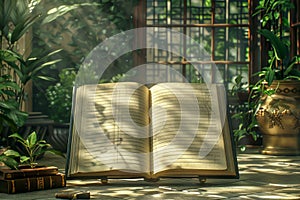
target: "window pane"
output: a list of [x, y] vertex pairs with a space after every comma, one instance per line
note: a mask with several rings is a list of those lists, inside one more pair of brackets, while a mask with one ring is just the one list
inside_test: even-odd
[[187, 60], [192, 61], [210, 61], [211, 59], [212, 50], [211, 46], [212, 34], [212, 30], [211, 28], [201, 27], [192, 27], [190, 28], [186, 28], [186, 32], [187, 38], [191, 38], [192, 40], [187, 41], [187, 45], [186, 56]]
[[[149, 62], [165, 63], [175, 68], [185, 75], [188, 80], [192, 82], [199, 82], [207, 80], [217, 83], [225, 83], [226, 88], [229, 89], [233, 78], [238, 74], [243, 74], [248, 81], [249, 53], [249, 9], [248, 0], [147, 0], [147, 8], [146, 25], [153, 28], [160, 37], [160, 41], [154, 41], [153, 38], [147, 38], [148, 44], [152, 43], [156, 47], [159, 43], [166, 47], [166, 50], [152, 49], [147, 49], [146, 61]], [[187, 37], [177, 38], [171, 33], [167, 33], [165, 27], [183, 33]], [[158, 70], [159, 65], [157, 65], [153, 70]], [[213, 66], [217, 66], [219, 74]]]
[[248, 0], [215, 0], [215, 23], [225, 24], [248, 24], [249, 16], [248, 4]]
[[249, 61], [249, 57], [248, 38], [248, 28], [240, 27], [233, 27], [229, 28], [216, 28], [215, 31], [215, 60], [227, 60], [239, 62], [240, 61]]

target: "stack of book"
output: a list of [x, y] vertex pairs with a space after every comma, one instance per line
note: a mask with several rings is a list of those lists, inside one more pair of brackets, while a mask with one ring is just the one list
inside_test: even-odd
[[10, 194], [26, 192], [49, 189], [54, 188], [64, 187], [66, 184], [65, 179], [65, 175], [59, 172], [57, 167], [51, 166], [49, 167], [40, 167], [32, 169], [31, 168], [25, 169], [14, 170], [10, 169], [0, 169], [0, 192]]

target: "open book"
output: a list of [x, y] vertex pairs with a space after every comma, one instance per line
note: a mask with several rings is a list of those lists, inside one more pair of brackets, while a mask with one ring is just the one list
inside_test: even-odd
[[132, 82], [120, 82], [94, 85], [84, 85], [75, 89], [73, 103], [73, 110], [66, 171], [67, 178], [77, 177], [118, 178], [126, 178], [143, 177], [147, 179], [155, 179], [161, 177], [225, 177], [238, 178], [238, 172], [236, 158], [226, 115], [226, 103], [224, 89], [215, 84], [210, 85], [202, 84], [178, 83], [159, 83], [151, 86], [147, 86]]

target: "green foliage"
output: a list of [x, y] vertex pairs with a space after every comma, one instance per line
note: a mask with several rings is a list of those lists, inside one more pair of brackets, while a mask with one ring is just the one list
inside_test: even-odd
[[[256, 16], [254, 15], [262, 14], [262, 17], [261, 22], [263, 27], [265, 27], [268, 25], [272, 26], [273, 27], [278, 27], [278, 22], [280, 19], [281, 14], [282, 16], [282, 12], [287, 12], [294, 7], [290, 0], [260, 0], [258, 5], [256, 8], [256, 12], [252, 15]], [[286, 27], [290, 26], [289, 25], [288, 20], [285, 16], [282, 20], [283, 20], [283, 25]]]
[[60, 62], [60, 59], [53, 60], [52, 61], [50, 57], [54, 54], [58, 53], [60, 50], [43, 55], [35, 56], [31, 54], [28, 58], [24, 59], [21, 55], [15, 52], [17, 56], [17, 61], [11, 61], [13, 62], [8, 61], [6, 62], [9, 69], [12, 70], [17, 77], [16, 81], [20, 87], [20, 90], [16, 91], [15, 92], [15, 100], [17, 100], [20, 110], [24, 100], [26, 100], [27, 93], [26, 95], [25, 91], [26, 85], [27, 85], [29, 81], [35, 82], [41, 80], [46, 80], [48, 81], [53, 80], [50, 76], [46, 76], [40, 75], [41, 70], [48, 67], [53, 65], [58, 62]]
[[4, 127], [9, 127], [15, 130], [19, 127], [23, 125], [27, 117], [27, 113], [20, 110], [20, 107], [18, 99], [18, 94], [21, 92], [22, 88], [18, 83], [15, 77], [13, 77], [14, 74], [10, 64], [17, 65], [17, 64], [21, 58], [19, 54], [14, 51], [15, 46], [17, 41], [28, 31], [30, 27], [36, 20], [38, 16], [33, 16], [29, 15], [27, 7], [27, 0], [1, 0], [0, 3], [0, 71], [1, 69], [0, 78], [0, 84], [1, 82], [0, 91], [0, 131], [1, 133]]
[[262, 67], [261, 71], [253, 75], [258, 77], [258, 81], [252, 85], [249, 86], [250, 92], [248, 102], [246, 102], [244, 110], [234, 115], [233, 118], [239, 121], [239, 126], [237, 130], [234, 130], [234, 135], [237, 141], [246, 135], [252, 135], [255, 140], [257, 139], [257, 133], [253, 130], [258, 126], [256, 116], [266, 96], [272, 96], [276, 91], [276, 89], [270, 89], [269, 86], [276, 80], [296, 79], [300, 80], [300, 73], [295, 64], [300, 61], [300, 57], [296, 56], [290, 60], [289, 45], [289, 35], [288, 31], [290, 27], [288, 22], [287, 13], [293, 6], [290, 0], [260, 0], [255, 12], [253, 16], [261, 15], [261, 24], [262, 28], [257, 32], [268, 41], [271, 47], [268, 53], [268, 65]]
[[247, 82], [243, 82], [244, 77], [243, 76], [239, 74], [240, 75], [237, 75], [234, 79], [234, 84], [232, 88], [231, 89], [231, 95], [237, 95], [238, 92], [248, 92], [248, 84]]
[[80, 4], [76, 4], [62, 5], [58, 7], [53, 8], [48, 11], [48, 15], [44, 18], [42, 23], [45, 24], [51, 22], [73, 10], [77, 9], [84, 6], [99, 6], [99, 4], [97, 3], [82, 3]]
[[263, 68], [260, 73], [254, 74], [267, 81], [268, 85], [271, 85], [274, 80], [296, 79], [300, 80], [300, 71], [296, 68], [295, 64], [299, 62], [300, 60], [300, 56], [296, 56], [291, 59], [289, 57], [289, 48], [283, 40], [282, 40], [271, 31], [266, 29], [263, 29], [258, 32], [263, 36], [269, 41], [272, 46], [272, 50], [268, 53], [269, 59], [269, 66]]
[[107, 38], [123, 31], [133, 28], [132, 17], [133, 6], [138, 2], [137, 0], [123, 1], [124, 0], [104, 1], [80, 0], [44, 0], [36, 7], [35, 12], [38, 13], [47, 13], [42, 23], [35, 25], [39, 28], [34, 33], [34, 46], [45, 49], [60, 48], [62, 47], [64, 50], [61, 54], [65, 61], [58, 66], [58, 71], [67, 66], [73, 66], [78, 67], [82, 61], [88, 54], [91, 50]]
[[[248, 94], [248, 88], [249, 86], [247, 82], [243, 82], [243, 78], [245, 78], [241, 75], [237, 75], [234, 80], [234, 84], [231, 90], [231, 95], [239, 97], [239, 93], [246, 93], [248, 98], [245, 102], [240, 100], [239, 102], [240, 104], [237, 110], [239, 110], [233, 116], [232, 114], [232, 119], [236, 121], [238, 125], [239, 126], [235, 129], [233, 131], [236, 144], [243, 138], [247, 136], [251, 135], [254, 141], [258, 140], [257, 139], [257, 135], [256, 132], [257, 122], [255, 116], [254, 110], [253, 109], [254, 105], [253, 102], [249, 99]], [[241, 146], [240, 148], [245, 150], [245, 146]]]
[[24, 138], [17, 133], [14, 133], [8, 137], [13, 138], [20, 144], [25, 148], [26, 154], [21, 154], [20, 152], [13, 150], [9, 149], [0, 155], [0, 161], [2, 162], [9, 167], [13, 169], [17, 169], [20, 165], [21, 164], [27, 164], [32, 168], [33, 168], [37, 165], [36, 161], [38, 157], [42, 155], [46, 152], [49, 152], [54, 154], [59, 155], [64, 157], [64, 155], [60, 152], [50, 148], [52, 146], [49, 144], [44, 140], [38, 140], [36, 132], [32, 132], [27, 138]]
[[10, 50], [12, 50], [17, 41], [27, 32], [38, 19], [40, 15], [33, 15], [33, 14], [29, 12], [27, 0], [1, 0], [0, 3], [0, 19], [1, 41], [0, 43], [2, 47], [2, 38], [3, 36], [6, 40]]
[[262, 103], [265, 96], [269, 96], [273, 95], [276, 91], [276, 89], [271, 89], [268, 87], [272, 84], [274, 80], [284, 80], [291, 79], [300, 80], [300, 71], [295, 64], [300, 62], [300, 56], [298, 55], [290, 59], [289, 33], [285, 33], [290, 27], [287, 16], [288, 11], [295, 6], [288, 0], [260, 0], [254, 15], [261, 14], [263, 15], [261, 17], [262, 29], [257, 32], [268, 41], [271, 46], [271, 48], [268, 53], [268, 66], [262, 67], [261, 71], [253, 75], [259, 77], [258, 81], [253, 85], [251, 87], [251, 91], [250, 95], [254, 105], [252, 110], [254, 110], [254, 114], [256, 114]]
[[76, 73], [74, 69], [65, 68], [60, 72], [59, 77], [59, 82], [54, 85], [48, 87], [46, 91], [47, 101], [48, 99], [49, 105], [49, 114], [50, 118], [57, 122], [65, 122], [63, 123], [69, 122], [70, 118], [71, 109], [72, 101], [72, 90], [76, 76]]
[[262, 29], [257, 32], [266, 39], [270, 44], [272, 48], [270, 50], [268, 54], [268, 66], [264, 66], [261, 71], [254, 75], [259, 76], [260, 80], [255, 84], [254, 89], [260, 86], [263, 87], [265, 82], [270, 86], [274, 80], [296, 79], [300, 80], [300, 71], [296, 68], [295, 64], [300, 61], [300, 56], [298, 55], [290, 59], [289, 29], [290, 27], [287, 14], [290, 9], [294, 8], [294, 6], [290, 0], [260, 0], [255, 12], [254, 16], [262, 13], [261, 20]]
[[255, 110], [256, 106], [255, 103], [254, 103], [249, 100], [250, 101], [245, 102], [242, 109], [240, 109], [238, 113], [234, 114], [231, 119], [235, 119], [239, 125], [237, 129], [233, 130], [234, 136], [234, 138], [237, 144], [242, 138], [243, 138], [249, 135], [251, 135], [254, 140], [256, 141], [257, 139], [257, 134], [255, 129], [258, 125], [257, 126], [256, 113], [257, 111]]
[[0, 154], [0, 162], [4, 163], [7, 166], [12, 169], [17, 169], [19, 164], [17, 160], [16, 162], [16, 159], [21, 156], [20, 155], [19, 153], [12, 150], [6, 150], [4, 153]]
[[[21, 89], [19, 85], [14, 81], [13, 80], [10, 74], [6, 74], [4, 73], [0, 75], [0, 131], [1, 133], [4, 127], [9, 127], [15, 131], [18, 127], [22, 126], [27, 118], [27, 113], [19, 110], [19, 105], [15, 98], [17, 95], [17, 93], [21, 91]], [[0, 50], [0, 70], [3, 70], [5, 68], [6, 62], [15, 62], [18, 58], [15, 53], [12, 52], [8, 50]]]
[[24, 55], [18, 50], [17, 45], [20, 39], [25, 36], [25, 34], [29, 32], [33, 26], [40, 18], [40, 14], [33, 14], [29, 9], [27, 0], [1, 0], [0, 3], [0, 29], [0, 39], [1, 51], [0, 55], [2, 71], [1, 75], [5, 74], [11, 75], [12, 82], [13, 81], [19, 85], [19, 89], [13, 88], [9, 88], [14, 91], [10, 96], [19, 103], [19, 108], [21, 111], [22, 104], [24, 99], [26, 99], [25, 87], [29, 81], [44, 80], [49, 80], [50, 77], [40, 76], [40, 71], [60, 61], [59, 59], [49, 61], [51, 56], [59, 51], [44, 54], [40, 52], [38, 55], [34, 54], [36, 51], [28, 56]]
[[[52, 59], [53, 56], [60, 51], [44, 52], [40, 49], [29, 52], [27, 48], [23, 53], [23, 48], [20, 48], [20, 43], [24, 39], [28, 47], [27, 35], [34, 31], [33, 26], [41, 17], [40, 13], [32, 13], [30, 8], [34, 8], [33, 4], [29, 7], [29, 3], [33, 3], [33, 1], [23, 0], [0, 0], [0, 71], [1, 69], [0, 78], [1, 85], [0, 88], [0, 132], [4, 127], [14, 131], [15, 131], [25, 123], [28, 114], [23, 111], [24, 102], [28, 96], [25, 89], [30, 81], [34, 83], [41, 80], [51, 80], [51, 77], [41, 75], [41, 71], [54, 65], [60, 61], [60, 59]], [[1, 138], [2, 141], [8, 138]]]
[[[49, 51], [59, 48], [64, 49], [58, 54], [62, 61], [56, 64], [51, 68], [44, 69], [40, 72], [47, 75], [50, 74], [56, 79], [56, 83], [45, 83], [41, 84], [37, 81], [34, 85], [34, 109], [43, 109], [43, 113], [47, 114], [52, 118], [53, 111], [48, 106], [48, 94], [44, 92], [49, 87], [53, 90], [53, 85], [60, 82], [60, 72], [65, 68], [73, 67], [77, 71], [84, 60], [94, 48], [107, 38], [126, 30], [134, 28], [133, 23], [133, 7], [137, 4], [138, 0], [131, 0], [127, 1], [121, 0], [108, 1], [80, 0], [42, 0], [35, 8], [34, 13], [43, 13], [43, 20], [33, 26], [35, 30], [33, 33], [33, 46], [38, 49], [45, 49]], [[117, 60], [108, 68], [101, 79], [109, 80], [117, 74], [123, 73], [130, 69], [133, 65], [132, 53], [128, 53]], [[66, 104], [57, 105], [56, 110], [65, 110]], [[65, 115], [61, 115], [63, 116], [61, 122], [66, 120]], [[43, 23], [48, 22], [47, 25]], [[110, 52], [104, 52], [109, 54]]]

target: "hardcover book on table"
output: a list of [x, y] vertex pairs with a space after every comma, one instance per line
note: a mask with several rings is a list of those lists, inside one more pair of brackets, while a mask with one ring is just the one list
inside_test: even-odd
[[65, 187], [66, 185], [65, 179], [65, 175], [60, 173], [58, 173], [54, 175], [41, 176], [13, 179], [0, 179], [0, 192], [5, 193], [11, 194], [29, 192], [33, 191], [50, 189], [55, 188]]
[[45, 167], [27, 168], [17, 169], [19, 170], [14, 169], [2, 168], [0, 170], [0, 179], [10, 179], [25, 178], [41, 176], [52, 175], [56, 175], [58, 172], [58, 168], [54, 166], [49, 166]]

